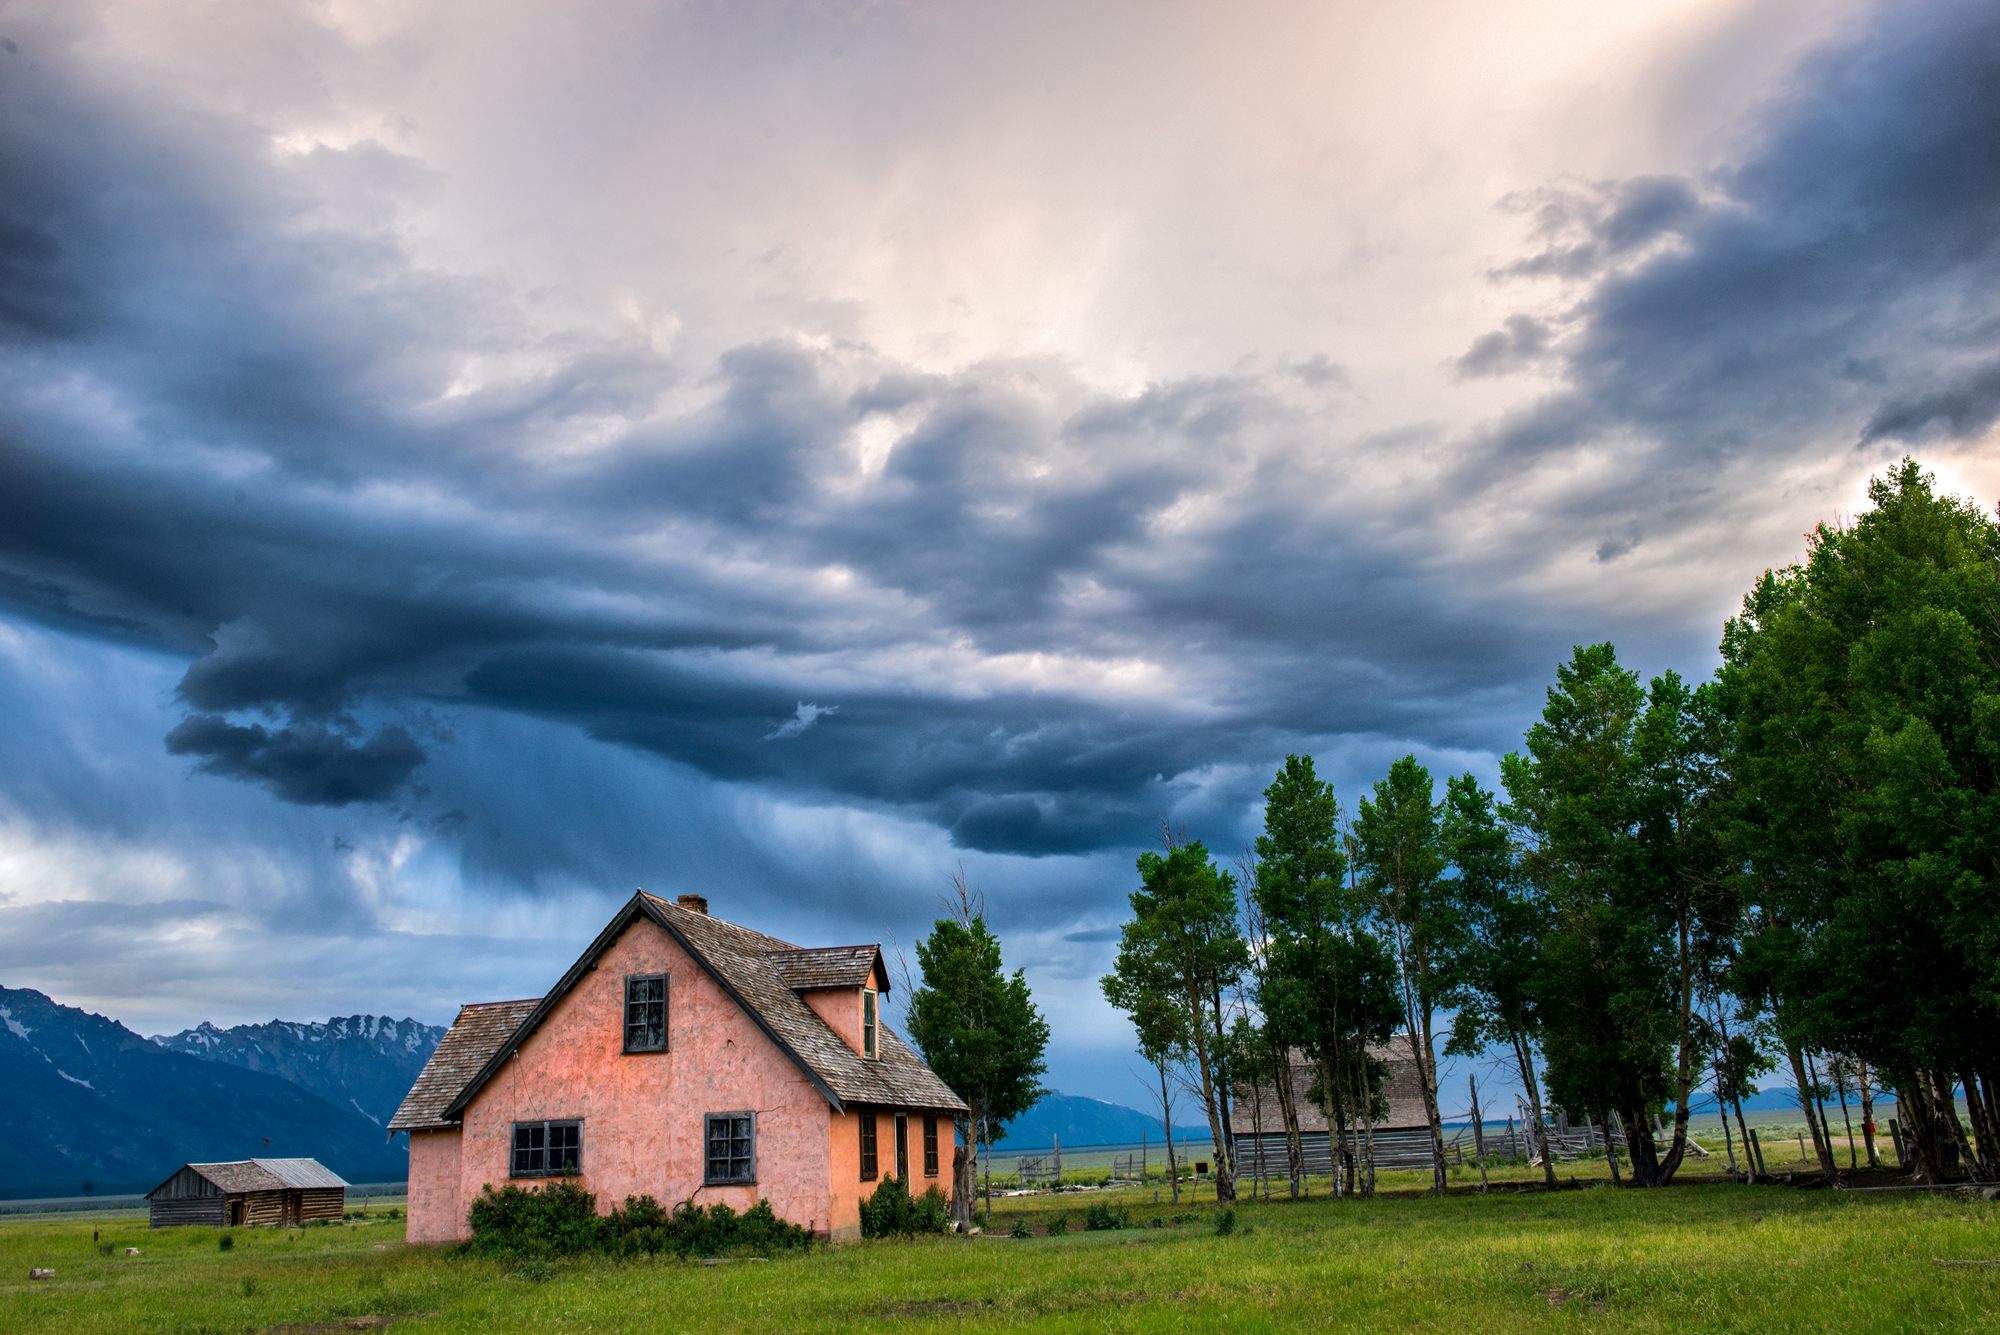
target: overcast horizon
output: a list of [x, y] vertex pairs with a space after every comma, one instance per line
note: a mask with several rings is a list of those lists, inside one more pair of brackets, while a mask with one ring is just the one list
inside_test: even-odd
[[961, 866], [1053, 1024], [1051, 1087], [1143, 1108], [1129, 1028], [1099, 995], [1141, 852], [1167, 817], [1229, 863], [1260, 828], [1259, 794], [1287, 753], [1312, 754], [1347, 808], [1401, 754], [1491, 784], [1573, 645], [1611, 640], [1641, 673], [1709, 674], [1724, 621], [1762, 570], [1801, 559], [1808, 530], [1862, 509], [1868, 479], [1907, 453], [1984, 507], [2000, 496], [2000, 9], [1952, 2], [1013, 4], [0, 2], [0, 978], [152, 1032], [370, 1011], [447, 1024], [461, 1002], [540, 994], [635, 889], [706, 895], [715, 914], [805, 944], [879, 940], [908, 954]]

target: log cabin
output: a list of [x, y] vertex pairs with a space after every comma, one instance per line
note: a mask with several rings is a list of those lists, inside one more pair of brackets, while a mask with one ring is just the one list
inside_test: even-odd
[[409, 1242], [447, 1242], [470, 1237], [469, 1209], [483, 1188], [571, 1177], [607, 1211], [628, 1196], [649, 1195], [664, 1205], [725, 1203], [740, 1212], [767, 1198], [778, 1216], [834, 1241], [859, 1236], [859, 1207], [884, 1177], [897, 1176], [917, 1195], [933, 1184], [950, 1195], [955, 1121], [966, 1106], [882, 1020], [879, 1006], [891, 983], [878, 945], [803, 948], [712, 916], [703, 897], [683, 894], [676, 903], [640, 892], [627, 902], [552, 989], [540, 998], [465, 1005], [389, 1125], [410, 1135]]
[[343, 1218], [346, 1182], [313, 1159], [259, 1159], [222, 1163], [188, 1163], [148, 1194], [151, 1228], [183, 1225], [296, 1227], [318, 1220], [337, 1223]]

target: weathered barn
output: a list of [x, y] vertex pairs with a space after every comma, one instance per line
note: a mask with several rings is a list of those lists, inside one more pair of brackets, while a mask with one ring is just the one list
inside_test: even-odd
[[[1371, 1056], [1389, 1070], [1383, 1091], [1388, 1113], [1368, 1130], [1377, 1167], [1425, 1168], [1431, 1165], [1431, 1134], [1415, 1052], [1407, 1033], [1396, 1033], [1388, 1044], [1371, 1047]], [[1274, 1086], [1243, 1084], [1233, 1089], [1230, 1126], [1236, 1146], [1239, 1177], [1286, 1175], [1289, 1161], [1280, 1099]], [[1325, 1110], [1309, 1096], [1318, 1079], [1317, 1067], [1302, 1052], [1292, 1051], [1291, 1086], [1300, 1129], [1305, 1172], [1323, 1176], [1333, 1172], [1333, 1136]], [[1358, 1158], [1363, 1152], [1359, 1129], [1351, 1126], [1344, 1131], [1345, 1154]]]
[[187, 1164], [149, 1194], [151, 1226], [204, 1225], [215, 1227], [240, 1226], [297, 1226], [317, 1220], [338, 1222], [343, 1216], [346, 1182], [311, 1158], [299, 1159], [258, 1159], [225, 1163]]

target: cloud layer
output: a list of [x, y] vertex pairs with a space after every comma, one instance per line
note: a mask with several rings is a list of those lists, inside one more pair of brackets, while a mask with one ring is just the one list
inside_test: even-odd
[[[1286, 43], [1401, 49], [1362, 9], [1325, 20], [1279, 5], [1207, 49], [1199, 14], [1160, 10], [1119, 66], [1117, 6], [1063, 18], [1075, 41], [1042, 51], [1015, 26], [918, 10], [830, 7], [795, 31], [762, 14], [594, 8], [548, 50], [539, 126], [495, 104], [535, 13], [497, 6], [489, 34], [456, 10], [205, 9], [171, 49], [145, 45], [162, 16], [77, 4], [0, 10], [0, 343], [0, 593], [15, 633], [10, 708], [37, 715], [78, 705], [46, 664], [103, 658], [132, 703], [90, 746], [59, 726], [24, 733], [3, 800], [28, 863], [98, 840], [179, 857], [198, 842], [246, 852], [269, 829], [291, 909], [364, 941], [453, 922], [470, 904], [626, 893], [634, 875], [736, 877], [768, 911], [830, 935], [920, 929], [930, 881], [954, 857], [980, 865], [1052, 987], [1086, 996], [1125, 888], [1118, 868], [1168, 810], [1227, 848], [1245, 835], [1270, 766], [1288, 750], [1317, 751], [1347, 781], [1403, 749], [1490, 774], [1571, 643], [1612, 637], [1642, 666], [1700, 672], [1738, 591], [1905, 448], [1983, 486], [2000, 402], [2000, 22], [1985, 5], [1940, 3], [1815, 14], [1816, 46], [1735, 69], [1732, 97], [1713, 97], [1725, 37], [1798, 16], [1784, 6], [1670, 7], [1596, 39], [1669, 51], [1653, 91], [1627, 91], [1629, 126], [1729, 104], [1702, 142], [1662, 147], [1634, 128], [1614, 158], [1534, 117], [1533, 176], [1495, 181], [1483, 140], [1423, 178], [1395, 148], [1437, 131], [1454, 94], [1380, 124], [1378, 152], [1305, 97]], [[690, 817], [683, 857], [661, 846], [649, 785], [755, 818], [725, 838]], [[214, 912], [180, 873], [128, 893], [183, 926]], [[1158, 106], [1208, 157], [1123, 118], [1121, 98]], [[119, 771], [195, 775], [173, 814]], [[53, 914], [70, 889], [8, 891], [5, 913]], [[1178, 110], [1161, 79], [1200, 68], [1214, 87]], [[678, 90], [616, 54], [624, 43], [684, 72]], [[62, 954], [15, 948], [15, 967], [73, 976]], [[1216, 194], [1233, 160], [1261, 213]], [[1075, 280], [1023, 306], [1015, 289], [1039, 273]], [[1356, 71], [1353, 105], [1399, 105]], [[37, 775], [99, 772], [98, 797]], [[801, 902], [800, 875], [839, 883], [823, 904]], [[1314, 267], [1310, 228], [1338, 243], [1339, 262]], [[1075, 115], [1075, 170], [1048, 105]]]

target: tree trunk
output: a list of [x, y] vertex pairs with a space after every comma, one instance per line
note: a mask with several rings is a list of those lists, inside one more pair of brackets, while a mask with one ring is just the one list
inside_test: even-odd
[[[1441, 1195], [1446, 1194], [1448, 1178], [1440, 1114], [1434, 1051], [1432, 1046], [1431, 1019], [1429, 1011], [1425, 1010], [1422, 1016], [1422, 1053], [1417, 1059], [1431, 1139], [1434, 1174], [1434, 1190]], [[1410, 1043], [1414, 1051], [1418, 1043], [1418, 1036], [1413, 1030]]]
[[1866, 1153], [1871, 1170], [1881, 1168], [1876, 1142], [1876, 1130], [1873, 1117], [1872, 1074], [1866, 1061], [1857, 1061], [1857, 1074], [1859, 1094], [1863, 1116], [1863, 1134]]
[[1953, 1078], [1948, 1072], [1938, 1071], [1931, 1074], [1935, 1086], [1940, 1114], [1939, 1119], [1946, 1134], [1958, 1150], [1961, 1162], [1971, 1177], [1978, 1178], [1977, 1164], [1956, 1107], [1956, 1100], [1952, 1093]]
[[1373, 1108], [1368, 1079], [1366, 1040], [1361, 1040], [1357, 1063], [1357, 1098], [1364, 1151], [1365, 1174], [1361, 1193], [1369, 1198], [1374, 1196], [1376, 1183], [1374, 1151], [1372, 1133]]
[[1830, 1145], [1824, 1143], [1813, 1114], [1812, 1083], [1808, 1078], [1802, 1051], [1796, 1043], [1786, 1042], [1786, 1049], [1795, 1078], [1799, 1104], [1814, 1132], [1814, 1143], [1823, 1175], [1831, 1182], [1839, 1179], [1837, 1166], [1832, 1159]]
[[1994, 1131], [1988, 1115], [1987, 1101], [1982, 1098], [1982, 1084], [1975, 1069], [1967, 1066], [1959, 1076], [1965, 1091], [1976, 1151], [1971, 1163], [1975, 1181], [1988, 1182], [1994, 1181]]
[[1601, 1117], [1600, 1125], [1604, 1138], [1610, 1174], [1614, 1186], [1622, 1185], [1616, 1151], [1615, 1138], [1613, 1134], [1611, 1114], [1607, 1113]]
[[1290, 1193], [1292, 1200], [1301, 1196], [1303, 1169], [1303, 1146], [1296, 1105], [1296, 1098], [1292, 1076], [1290, 1048], [1273, 1057], [1274, 1087], [1279, 1103], [1286, 1139]]
[[952, 1217], [969, 1228], [972, 1221], [977, 1193], [975, 1166], [971, 1149], [973, 1142], [972, 1128], [968, 1119], [960, 1118], [953, 1122], [958, 1135], [954, 1135], [952, 1181]]
[[1745, 1155], [1749, 1178], [1753, 1179], [1761, 1175], [1761, 1170], [1753, 1155], [1749, 1131], [1744, 1117], [1740, 1098], [1733, 1098], [1733, 1103], [1739, 1132], [1746, 1147]]
[[1165, 1062], [1161, 1061], [1157, 1068], [1161, 1084], [1161, 1102], [1166, 1140], [1172, 1203], [1177, 1206], [1180, 1202], [1178, 1168], [1174, 1149], [1171, 1096]]
[[1854, 1143], [1853, 1130], [1844, 1084], [1835, 1087], [1843, 1114], [1843, 1119], [1850, 1159], [1850, 1170], [1858, 1168], [1857, 1152]]
[[1910, 1176], [1918, 1182], [1936, 1183], [1942, 1181], [1943, 1167], [1941, 1138], [1936, 1124], [1927, 1074], [1921, 1071], [1912, 1071], [1906, 1076], [1898, 1077], [1895, 1087], [1901, 1127], [1901, 1152]]
[[[1680, 1166], [1686, 1150], [1691, 1091], [1693, 1086], [1695, 1033], [1692, 1018], [1694, 990], [1692, 953], [1687, 903], [1684, 896], [1678, 927], [1679, 931], [1680, 986], [1678, 1001], [1679, 1040], [1676, 1073], [1676, 1107], [1673, 1133], [1668, 1152], [1658, 1165], [1652, 1185], [1668, 1185]], [[1651, 1109], [1646, 1124], [1651, 1127]]]
[[1539, 1096], [1538, 1083], [1532, 1062], [1532, 1052], [1525, 1033], [1516, 1027], [1510, 1031], [1534, 1123], [1533, 1129], [1537, 1137], [1546, 1186], [1553, 1189], [1557, 1183], [1550, 1146], [1546, 1119]]
[[1213, 1179], [1219, 1204], [1235, 1200], [1232, 1168], [1228, 1158], [1227, 1129], [1224, 1125], [1212, 1044], [1219, 1035], [1209, 1034], [1204, 1014], [1206, 998], [1197, 993], [1188, 999], [1190, 1016], [1193, 1021], [1193, 1042], [1202, 1099], [1213, 1140]]

